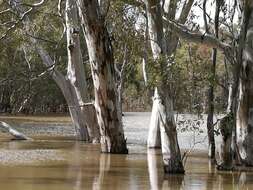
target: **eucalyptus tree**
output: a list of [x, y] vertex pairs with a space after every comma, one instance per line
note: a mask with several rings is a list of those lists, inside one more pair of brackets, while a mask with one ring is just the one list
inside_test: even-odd
[[[149, 134], [148, 145], [150, 148], [159, 146], [159, 142], [158, 138], [161, 138], [161, 144], [163, 155], [164, 169], [165, 173], [184, 173], [184, 167], [183, 167], [180, 149], [178, 143], [176, 125], [174, 114], [172, 93], [173, 89], [173, 85], [170, 81], [171, 76], [170, 71], [171, 64], [174, 64], [174, 56], [178, 42], [178, 37], [172, 32], [168, 30], [163, 23], [163, 18], [164, 16], [170, 20], [175, 20], [178, 6], [178, 1], [172, 0], [166, 6], [158, 0], [146, 0], [145, 2], [147, 14], [149, 37], [154, 60], [157, 62], [159, 70], [158, 74], [160, 78], [157, 83], [155, 93], [151, 121], [149, 128]], [[179, 18], [179, 22], [184, 24], [186, 20], [194, 1], [190, 0], [185, 2]]]
[[111, 153], [128, 153], [122, 122], [122, 116], [118, 106], [118, 101], [116, 89], [116, 74], [115, 72], [113, 51], [111, 41], [105, 21], [105, 17], [110, 3], [106, 1], [100, 1], [100, 3], [96, 0], [91, 1], [87, 0], [78, 0], [77, 2], [81, 19], [88, 51], [94, 85], [95, 97], [95, 105], [100, 132], [101, 136], [100, 140], [102, 152]]
[[[209, 145], [209, 154], [210, 158], [214, 160], [215, 158], [215, 146], [214, 127], [213, 117], [214, 113], [214, 88], [215, 84], [216, 72], [217, 48], [213, 48], [212, 53], [212, 64], [210, 82], [208, 92], [208, 105], [207, 112], [208, 113], [207, 120], [207, 129]], [[220, 10], [223, 3], [224, 3], [223, 0], [216, 0], [214, 24], [214, 34], [216, 38], [219, 38], [219, 22]], [[206, 4], [207, 0], [203, 0], [203, 16], [205, 25], [205, 29], [206, 33], [210, 33], [211, 32], [208, 25], [207, 21]]]
[[[227, 121], [221, 122], [221, 128], [223, 135], [224, 145], [226, 152], [222, 153], [224, 163], [221, 163], [220, 168], [223, 169], [231, 169], [237, 164], [244, 164], [248, 166], [252, 166], [252, 155], [253, 151], [252, 140], [252, 100], [252, 73], [252, 42], [253, 10], [253, 2], [249, 0], [234, 1], [238, 2], [239, 11], [242, 16], [239, 25], [240, 34], [237, 40], [235, 40], [235, 36], [232, 36], [233, 43], [231, 45], [217, 38], [213, 35], [193, 32], [189, 30], [184, 26], [167, 20], [164, 21], [173, 28], [177, 35], [184, 39], [198, 43], [202, 43], [208, 46], [217, 48], [222, 51], [233, 66], [232, 72], [233, 74], [233, 80], [232, 95], [230, 97], [229, 105], [231, 105], [227, 115], [223, 119]], [[234, 13], [237, 6], [233, 6], [232, 8]], [[226, 139], [232, 139], [227, 142]]]
[[[41, 59], [43, 64], [47, 67], [47, 72], [49, 72], [54, 80], [61, 90], [65, 98], [68, 105], [72, 120], [75, 127], [80, 140], [84, 140], [89, 141], [93, 140], [98, 141], [99, 133], [96, 124], [92, 118], [92, 114], [94, 114], [92, 107], [86, 107], [86, 104], [88, 100], [87, 91], [86, 81], [85, 77], [84, 66], [82, 59], [80, 47], [79, 30], [79, 26], [77, 9], [74, 1], [66, 1], [66, 7], [65, 15], [67, 35], [68, 67], [66, 76], [61, 72], [57, 69], [56, 64], [53, 60], [49, 53], [38, 40], [39, 37], [34, 37], [37, 35], [34, 29], [35, 27], [28, 14], [45, 4], [45, 0], [41, 0], [40, 2], [32, 4], [27, 4], [20, 1], [10, 1], [9, 5], [13, 11], [17, 13], [18, 17], [16, 23], [22, 22], [24, 26], [23, 34], [27, 35], [29, 43], [35, 47], [35, 52], [39, 55]], [[88, 106], [91, 104], [88, 102]]]
[[239, 89], [238, 96], [238, 106], [236, 123], [237, 131], [237, 140], [239, 151], [240, 156], [242, 159], [244, 164], [251, 166], [253, 166], [253, 100], [253, 75], [252, 71], [253, 71], [252, 67], [253, 63], [253, 37], [252, 33], [253, 29], [253, 2], [250, 0], [240, 0], [240, 6], [242, 9], [242, 15], [240, 36], [239, 41], [238, 62], [240, 66], [240, 73], [238, 91]]
[[86, 104], [90, 99], [88, 96], [88, 88], [87, 88], [85, 72], [81, 50], [80, 43], [80, 25], [78, 17], [78, 10], [75, 1], [71, 0], [66, 0], [65, 14], [66, 26], [67, 42], [68, 62], [67, 77], [69, 84], [69, 90], [72, 95], [68, 97], [66, 97], [70, 103], [69, 107], [71, 116], [75, 123], [82, 126], [78, 126], [80, 133], [84, 135], [83, 130], [86, 126], [89, 131], [89, 136], [98, 143], [99, 141], [99, 134], [98, 127], [96, 122], [93, 118], [95, 113], [93, 109], [93, 104]]

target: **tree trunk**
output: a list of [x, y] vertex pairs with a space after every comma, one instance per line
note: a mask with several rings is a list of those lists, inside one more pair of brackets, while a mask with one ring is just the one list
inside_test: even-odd
[[8, 132], [10, 134], [16, 139], [13, 140], [33, 140], [22, 133], [18, 131], [17, 130], [12, 128], [10, 125], [5, 122], [0, 121], [0, 128], [3, 128], [4, 130], [4, 132]]
[[236, 126], [237, 128], [236, 121], [236, 114], [237, 104], [236, 106], [237, 101], [238, 81], [239, 80], [238, 71], [238, 64], [234, 65], [231, 72], [232, 76], [231, 84], [230, 82], [229, 86], [229, 90], [227, 106], [227, 114], [220, 120], [219, 125], [220, 133], [221, 131], [222, 141], [220, 147], [220, 160], [218, 164], [217, 169], [222, 170], [229, 170], [233, 169], [236, 165], [238, 165], [242, 164], [241, 158], [239, 153], [238, 146], [236, 140]]
[[242, 53], [239, 59], [241, 67], [241, 70], [239, 84], [239, 102], [237, 116], [237, 141], [240, 155], [246, 165], [253, 166], [253, 145], [252, 147], [253, 141], [253, 44], [253, 2], [249, 0], [245, 0], [244, 5], [244, 17], [241, 36], [241, 41], [239, 49]]
[[233, 153], [232, 146], [231, 146], [233, 142], [232, 141], [232, 134], [234, 122], [234, 116], [231, 112], [221, 119], [219, 126], [222, 138], [222, 141], [220, 151], [220, 163], [219, 163], [217, 168], [221, 170], [231, 170], [233, 167]]
[[151, 116], [150, 121], [149, 129], [148, 138], [147, 142], [148, 148], [161, 148], [161, 138], [159, 124], [159, 114], [158, 110], [160, 101], [157, 88], [155, 88], [155, 90], [153, 98], [153, 103]]
[[85, 110], [85, 114], [89, 116], [88, 118], [87, 116], [87, 122], [89, 127], [88, 128], [89, 135], [92, 141], [92, 143], [100, 143], [100, 134], [99, 127], [97, 119], [95, 107], [93, 103], [88, 105], [87, 104], [84, 108]]
[[118, 109], [120, 114], [123, 115], [122, 105], [123, 97], [123, 93], [125, 78], [125, 73], [126, 65], [128, 64], [129, 56], [129, 51], [127, 46], [125, 44], [124, 51], [123, 61], [122, 63], [119, 69], [116, 65], [115, 64], [115, 69], [117, 74], [116, 81], [118, 99]]
[[[35, 46], [35, 50], [41, 58], [43, 63], [48, 69], [51, 73], [53, 79], [61, 90], [65, 98], [68, 105], [72, 121], [75, 126], [79, 141], [80, 140], [91, 141], [88, 133], [87, 126], [92, 130], [94, 128], [90, 127], [94, 124], [87, 124], [86, 114], [83, 102], [85, 102], [86, 87], [84, 71], [81, 57], [80, 48], [79, 35], [77, 31], [76, 32], [76, 27], [78, 20], [76, 7], [73, 5], [74, 1], [67, 1], [66, 4], [66, 24], [67, 32], [68, 54], [68, 73], [66, 77], [60, 72], [55, 67], [54, 63], [51, 58], [48, 52], [39, 44], [35, 38], [30, 37], [30, 42]], [[14, 10], [19, 12], [16, 14], [22, 15], [24, 11], [22, 4], [22, 0], [19, 0], [12, 3]], [[27, 16], [22, 20], [25, 26], [25, 30], [28, 34], [30, 32], [30, 26], [31, 22]], [[96, 133], [96, 138], [100, 134]]]
[[88, 128], [89, 136], [90, 140], [98, 141], [97, 140], [99, 137], [99, 132], [97, 128], [96, 120], [93, 119], [93, 110], [84, 105], [89, 101], [88, 92], [86, 81], [84, 65], [82, 61], [82, 57], [80, 43], [80, 30], [78, 17], [78, 13], [75, 1], [71, 0], [66, 0], [66, 22], [67, 44], [68, 60], [67, 79], [70, 84], [70, 93], [73, 95], [70, 101], [74, 102], [71, 104], [70, 112], [72, 117], [75, 121], [76, 125], [75, 124], [76, 128], [79, 132], [79, 136], [80, 140], [85, 140], [86, 132], [86, 128]]
[[160, 94], [161, 100], [158, 107], [159, 117], [160, 128], [161, 138], [162, 151], [163, 155], [164, 169], [165, 173], [184, 173], [184, 168], [182, 162], [181, 154], [178, 142], [176, 124], [174, 116], [173, 106], [173, 102], [168, 91], [169, 88], [163, 85], [161, 89], [160, 90]]
[[94, 85], [95, 95], [95, 106], [97, 114], [98, 123], [100, 128], [101, 140], [101, 151], [107, 153], [128, 153], [128, 150], [126, 146], [126, 140], [124, 136], [122, 121], [122, 116], [117, 108], [118, 106], [118, 101], [116, 89], [115, 69], [114, 64], [113, 52], [110, 38], [104, 22], [104, 17], [101, 15], [99, 6], [97, 0], [92, 1], [84, 0], [78, 0], [79, 11], [82, 21], [84, 28], [84, 33], [88, 49], [91, 68]]
[[173, 104], [172, 98], [168, 92], [171, 86], [167, 81], [168, 73], [168, 67], [168, 57], [167, 53], [172, 51], [168, 51], [165, 39], [163, 30], [162, 11], [161, 7], [158, 1], [145, 0], [146, 5], [148, 24], [151, 47], [153, 55], [154, 60], [160, 63], [160, 73], [162, 77], [161, 81], [158, 82], [157, 87], [157, 94], [153, 97], [159, 97], [159, 101], [154, 99], [154, 106], [156, 106], [152, 108], [152, 114], [149, 132], [148, 146], [155, 146], [159, 145], [159, 140], [155, 139], [159, 137], [158, 126], [159, 125], [161, 140], [162, 151], [163, 155], [164, 171], [166, 173], [184, 173], [184, 168], [182, 163], [180, 151], [177, 138], [176, 124], [174, 119]]

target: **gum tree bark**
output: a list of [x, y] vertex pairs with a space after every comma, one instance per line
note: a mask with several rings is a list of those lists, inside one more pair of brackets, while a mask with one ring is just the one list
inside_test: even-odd
[[243, 13], [243, 19], [240, 39], [239, 50], [239, 62], [241, 67], [239, 83], [239, 102], [237, 114], [237, 141], [240, 155], [246, 165], [253, 166], [253, 145], [252, 147], [253, 141], [253, 44], [253, 2], [250, 0], [243, 0], [242, 3], [244, 12]]
[[99, 131], [96, 120], [94, 120], [94, 116], [95, 112], [91, 107], [93, 105], [84, 105], [89, 101], [88, 92], [85, 73], [84, 65], [82, 61], [82, 56], [81, 52], [79, 32], [80, 30], [78, 18], [78, 11], [76, 6], [76, 2], [73, 0], [66, 0], [66, 10], [65, 15], [66, 23], [67, 43], [68, 61], [67, 76], [67, 80], [70, 86], [70, 92], [72, 96], [69, 101], [72, 101], [70, 109], [70, 113], [75, 124], [76, 124], [81, 138], [85, 137], [85, 128], [87, 128], [89, 133], [90, 139], [96, 142], [99, 142]]
[[227, 106], [227, 114], [220, 120], [219, 124], [219, 128], [221, 133], [222, 141], [220, 145], [220, 149], [219, 153], [220, 155], [220, 159], [218, 164], [217, 169], [222, 170], [230, 170], [234, 167], [233, 156], [233, 150], [231, 145], [233, 144], [233, 129], [235, 125], [235, 118], [233, 112], [233, 106], [235, 101], [233, 94], [236, 93], [232, 90], [235, 90], [235, 86], [233, 85], [232, 84], [229, 88], [229, 92]]
[[[151, 117], [151, 121], [149, 129], [149, 133], [148, 146], [153, 147], [159, 146], [159, 140], [156, 139], [159, 138], [159, 134], [158, 130], [160, 130], [161, 142], [163, 157], [164, 169], [165, 173], [184, 173], [184, 168], [182, 163], [180, 151], [177, 138], [176, 124], [174, 119], [173, 106], [173, 101], [169, 90], [172, 89], [170, 84], [167, 81], [168, 74], [163, 72], [166, 72], [168, 63], [167, 62], [168, 57], [172, 51], [172, 47], [176, 47], [175, 42], [171, 41], [170, 47], [166, 44], [164, 30], [163, 32], [162, 9], [159, 1], [150, 0], [146, 0], [145, 2], [147, 14], [149, 34], [150, 38], [150, 42], [154, 60], [160, 65], [162, 79], [158, 82], [153, 104], [153, 108]], [[170, 6], [171, 14], [175, 16], [174, 10], [171, 6], [176, 5], [175, 1], [171, 1]]]
[[92, 74], [94, 86], [95, 94], [95, 106], [97, 114], [98, 123], [100, 128], [101, 140], [101, 151], [107, 153], [128, 153], [128, 150], [126, 146], [126, 140], [124, 136], [123, 126], [122, 121], [122, 116], [118, 108], [118, 101], [116, 89], [116, 76], [114, 64], [113, 50], [112, 49], [111, 40], [109, 34], [105, 25], [105, 17], [101, 14], [101, 10], [99, 4], [97, 0], [90, 1], [88, 0], [78, 0], [77, 2], [84, 30], [84, 34], [88, 50]]
[[[43, 64], [47, 67], [47, 71], [51, 73], [53, 79], [61, 90], [65, 98], [68, 105], [72, 121], [75, 127], [79, 140], [90, 141], [92, 140], [97, 141], [99, 138], [99, 132], [95, 125], [88, 119], [92, 118], [91, 113], [89, 108], [85, 109], [84, 106], [87, 99], [87, 89], [85, 81], [85, 77], [84, 68], [82, 61], [80, 49], [79, 35], [77, 26], [78, 24], [77, 9], [73, 0], [67, 0], [66, 5], [66, 20], [68, 55], [68, 69], [67, 76], [65, 76], [59, 71], [57, 69], [48, 52], [39, 44], [35, 38], [30, 37], [30, 42], [35, 46], [35, 50], [41, 58]], [[31, 22], [28, 16], [23, 16], [25, 11], [24, 7], [22, 7], [22, 0], [18, 0], [16, 1], [11, 1], [10, 4], [15, 11], [17, 11], [18, 15], [22, 15], [23, 20], [22, 20], [25, 27], [25, 32], [30, 33], [30, 26]], [[38, 4], [31, 6], [36, 7], [43, 4], [44, 2], [43, 0]]]

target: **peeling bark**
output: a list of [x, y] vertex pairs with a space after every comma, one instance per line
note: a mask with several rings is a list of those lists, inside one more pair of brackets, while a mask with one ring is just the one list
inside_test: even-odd
[[[167, 79], [169, 73], [163, 73], [167, 71], [168, 63], [168, 57], [171, 56], [172, 50], [172, 46], [168, 46], [165, 40], [165, 35], [163, 29], [162, 12], [161, 7], [158, 1], [145, 0], [145, 2], [147, 13], [149, 34], [150, 38], [150, 42], [154, 60], [160, 63], [161, 70], [160, 72], [162, 76], [162, 80], [158, 82], [155, 96], [153, 105], [151, 121], [149, 131], [148, 147], [154, 147], [159, 146], [160, 142], [156, 139], [159, 138], [159, 134], [158, 129], [160, 132], [161, 140], [161, 144], [163, 156], [164, 172], [167, 173], [184, 173], [184, 168], [182, 163], [180, 151], [177, 138], [176, 124], [174, 118], [173, 105], [173, 101], [169, 91], [171, 89], [171, 84], [168, 84]], [[170, 8], [175, 5], [175, 1], [170, 1]], [[169, 15], [174, 15], [174, 10], [168, 10], [171, 11]]]
[[237, 141], [240, 155], [246, 165], [253, 166], [253, 145], [252, 147], [253, 141], [253, 2], [249, 0], [244, 0], [244, 17], [241, 36], [241, 45], [239, 50], [242, 51], [240, 61], [241, 70], [239, 84], [239, 102], [237, 116]]
[[[89, 100], [84, 66], [82, 61], [82, 57], [80, 43], [80, 30], [78, 16], [78, 11], [76, 6], [76, 2], [72, 0], [66, 0], [66, 11], [65, 15], [66, 21], [67, 45], [68, 59], [67, 77], [66, 81], [70, 83], [69, 88], [72, 97], [71, 98], [72, 104], [72, 108], [70, 108], [70, 112], [74, 121], [77, 131], [79, 131], [79, 138], [82, 140], [88, 140], [97, 142], [97, 140], [100, 136], [97, 127], [96, 119], [95, 121], [92, 117], [94, 113], [93, 110], [85, 106], [85, 105]], [[88, 137], [86, 133], [89, 133]]]
[[92, 1], [84, 0], [78, 0], [77, 2], [84, 30], [84, 34], [88, 50], [92, 74], [94, 86], [95, 94], [95, 106], [97, 114], [98, 123], [100, 128], [101, 140], [101, 151], [107, 153], [128, 153], [128, 150], [126, 146], [126, 140], [124, 136], [123, 126], [122, 121], [122, 116], [118, 109], [118, 101], [116, 89], [116, 76], [114, 64], [113, 50], [112, 49], [111, 40], [104, 22], [104, 17], [101, 15], [99, 5], [97, 0]]

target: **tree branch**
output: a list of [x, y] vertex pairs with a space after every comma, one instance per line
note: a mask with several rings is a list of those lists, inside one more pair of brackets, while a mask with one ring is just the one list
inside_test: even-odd
[[3, 130], [9, 133], [10, 134], [15, 137], [15, 140], [32, 140], [32, 139], [28, 137], [20, 132], [19, 132], [11, 127], [10, 125], [5, 122], [0, 121], [0, 128], [1, 128], [5, 129]]
[[189, 1], [185, 1], [185, 2], [182, 9], [180, 16], [178, 20], [179, 23], [184, 24], [186, 21], [192, 6], [194, 2], [194, 0], [187, 0]]
[[210, 34], [206, 34], [199, 32], [193, 32], [191, 31], [183, 25], [180, 24], [173, 21], [171, 21], [163, 17], [163, 20], [165, 24], [167, 24], [168, 27], [175, 32], [175, 34], [179, 36], [181, 38], [191, 42], [197, 43], [204, 44], [210, 47], [219, 49], [220, 50], [226, 53], [230, 53], [232, 51], [230, 45], [223, 42], [218, 39], [214, 36]]

